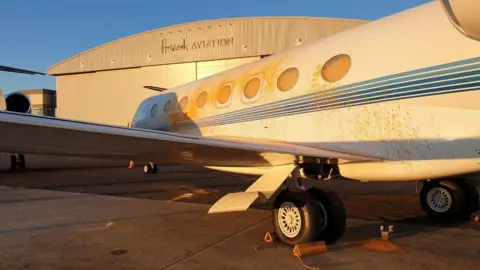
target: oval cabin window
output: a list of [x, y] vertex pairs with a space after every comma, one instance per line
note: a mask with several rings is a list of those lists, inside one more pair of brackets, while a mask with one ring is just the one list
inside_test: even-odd
[[334, 56], [327, 61], [322, 68], [321, 75], [324, 80], [328, 82], [335, 82], [341, 80], [348, 72], [351, 66], [351, 59], [349, 55], [345, 54], [341, 54]]
[[163, 111], [165, 113], [167, 113], [171, 111], [172, 103], [170, 100], [169, 101], [168, 100], [164, 106]]
[[198, 97], [197, 98], [196, 103], [198, 108], [203, 108], [206, 103], [207, 99], [207, 92], [205, 91], [201, 93], [200, 93]]
[[188, 104], [188, 97], [183, 97], [180, 101], [179, 103], [179, 107], [180, 111], [185, 112], [186, 109]]
[[251, 80], [246, 83], [244, 90], [244, 96], [249, 99], [250, 99], [256, 96], [259, 92], [261, 84], [261, 82], [259, 78], [252, 78]]
[[220, 104], [224, 104], [229, 100], [231, 93], [231, 86], [229, 85], [225, 86], [224, 86], [218, 91], [217, 100], [219, 103]]
[[278, 89], [284, 92], [287, 91], [291, 90], [296, 84], [298, 80], [299, 76], [299, 70], [296, 68], [290, 68], [286, 70], [278, 77], [277, 81], [277, 85]]

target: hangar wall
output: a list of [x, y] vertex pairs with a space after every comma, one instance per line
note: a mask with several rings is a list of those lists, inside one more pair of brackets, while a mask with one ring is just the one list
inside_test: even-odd
[[140, 102], [147, 97], [158, 94], [158, 92], [143, 88], [148, 85], [170, 88], [257, 60], [269, 55], [338, 33], [365, 23], [367, 21], [326, 18], [295, 17], [261, 17], [257, 18], [242, 18], [215, 20], [190, 23], [153, 30], [117, 40], [76, 55], [57, 64], [48, 69], [49, 74], [56, 76], [57, 88], [57, 117], [124, 126], [129, 124]]
[[57, 91], [57, 117], [75, 119], [85, 121], [125, 126], [130, 123], [138, 106], [143, 99], [159, 93], [142, 87], [148, 85], [159, 86], [169, 88], [202, 78], [261, 58], [259, 56], [239, 59], [208, 61], [197, 63], [186, 63], [118, 70], [78, 74], [57, 77], [57, 89], [69, 89], [65, 91]]

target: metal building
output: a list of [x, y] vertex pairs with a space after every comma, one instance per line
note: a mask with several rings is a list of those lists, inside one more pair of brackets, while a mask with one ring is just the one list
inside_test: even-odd
[[56, 90], [43, 89], [34, 89], [20, 90], [19, 92], [23, 93], [23, 94], [27, 95], [30, 100], [31, 104], [31, 113], [35, 115], [46, 116], [54, 117], [56, 108]]
[[158, 93], [143, 86], [153, 86], [169, 88], [211, 75], [300, 45], [315, 40], [352, 28], [366, 22], [361, 20], [301, 17], [261, 17], [259, 18], [241, 18], [204, 21], [179, 25], [153, 30], [117, 40], [76, 55], [49, 68], [47, 73], [56, 76], [57, 92], [57, 109], [56, 113], [58, 117], [125, 126], [130, 122], [140, 102], [147, 97]]

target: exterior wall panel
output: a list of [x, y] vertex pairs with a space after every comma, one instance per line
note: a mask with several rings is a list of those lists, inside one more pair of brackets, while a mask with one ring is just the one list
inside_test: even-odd
[[247, 63], [261, 59], [260, 57], [250, 57], [248, 58], [232, 59], [224, 60], [206, 61], [197, 63], [197, 80], [203, 78], [213, 75], [220, 72], [240, 66]]
[[130, 122], [138, 106], [142, 100], [150, 96], [158, 94], [158, 92], [144, 88], [143, 86], [151, 85], [169, 88], [195, 80], [195, 63], [129, 69], [62, 76], [57, 77], [57, 117], [100, 123], [104, 123], [125, 126]]
[[365, 21], [315, 18], [273, 18], [253, 18], [206, 21], [175, 26], [154, 30], [118, 40], [98, 47], [70, 58], [50, 68], [47, 73], [55, 75], [93, 71], [119, 69], [153, 65], [162, 65], [166, 64], [236, 58], [273, 54], [296, 46], [296, 39], [300, 38], [304, 43], [322, 38], [365, 23]]

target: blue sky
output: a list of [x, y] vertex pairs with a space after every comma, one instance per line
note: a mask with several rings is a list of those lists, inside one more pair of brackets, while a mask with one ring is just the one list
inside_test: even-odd
[[[261, 16], [304, 16], [348, 18], [374, 20], [431, 1], [427, 0], [303, 0], [296, 1], [288, 0], [246, 0], [238, 1], [216, 0], [183, 0], [179, 1], [167, 0], [46, 0], [1, 0], [0, 5], [0, 65], [5, 65], [45, 72], [47, 68], [71, 56], [107, 42], [138, 33], [175, 24], [210, 19]], [[55, 78], [51, 76], [33, 76], [0, 72], [0, 88], [6, 93], [23, 89], [42, 88], [55, 89]]]

